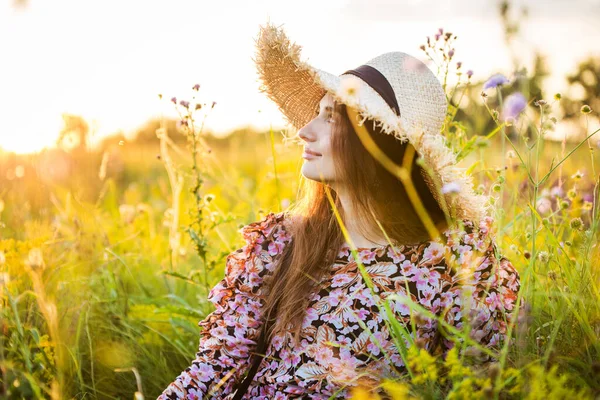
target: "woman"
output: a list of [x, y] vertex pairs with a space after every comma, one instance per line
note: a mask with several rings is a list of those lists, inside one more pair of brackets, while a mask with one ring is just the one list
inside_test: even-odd
[[[413, 312], [406, 301], [411, 301], [458, 329], [463, 328], [463, 315], [469, 321], [471, 337], [486, 346], [499, 346], [504, 339], [519, 287], [519, 275], [507, 258], [497, 257], [486, 197], [473, 192], [470, 178], [455, 166], [455, 159], [439, 133], [446, 115], [446, 96], [439, 82], [425, 65], [403, 53], [386, 53], [338, 77], [316, 69], [299, 60], [300, 47], [290, 42], [281, 29], [268, 24], [260, 29], [256, 62], [265, 93], [278, 105], [304, 144], [303, 191], [293, 209], [269, 215], [240, 229], [247, 244], [227, 257], [225, 278], [214, 287], [208, 296], [217, 309], [198, 324], [202, 327], [199, 350], [191, 366], [181, 373], [159, 398], [272, 399], [323, 399], [348, 397], [351, 387], [370, 377], [397, 376], [404, 371], [404, 362], [391, 336], [388, 317], [378, 305], [391, 293], [400, 296], [388, 301], [396, 319], [405, 325], [416, 345], [442, 356], [455, 344], [436, 320]], [[390, 163], [410, 167], [410, 177], [399, 178]], [[362, 263], [374, 287], [371, 292], [358, 265]], [[460, 221], [459, 228], [450, 227], [453, 220]], [[347, 241], [340, 226], [347, 228]], [[335, 218], [338, 211], [342, 224]]]

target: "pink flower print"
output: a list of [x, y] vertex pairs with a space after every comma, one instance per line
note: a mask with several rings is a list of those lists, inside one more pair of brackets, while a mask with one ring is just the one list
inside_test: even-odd
[[341, 248], [337, 255], [338, 258], [346, 258], [350, 257], [350, 252], [349, 245], [348, 247], [345, 243]]
[[444, 256], [445, 247], [441, 243], [435, 242], [431, 242], [427, 248], [424, 251], [422, 259], [425, 260], [427, 265], [434, 265], [440, 262]]
[[491, 292], [485, 300], [486, 304], [488, 304], [491, 311], [493, 311], [497, 308], [502, 311], [503, 305], [502, 300], [498, 295], [496, 292]]
[[434, 295], [433, 291], [430, 289], [423, 291], [423, 296], [420, 298], [419, 303], [426, 306], [431, 307], [431, 300], [433, 299]]
[[419, 290], [427, 290], [429, 284], [433, 287], [437, 287], [439, 280], [440, 274], [436, 271], [430, 270], [427, 268], [419, 268], [416, 276], [411, 280], [415, 281]]
[[306, 328], [310, 326], [311, 325], [313, 321], [318, 320], [319, 316], [318, 312], [312, 307], [311, 307], [307, 309], [304, 321], [303, 322], [302, 328]]
[[376, 252], [369, 250], [361, 250], [358, 254], [360, 259], [362, 263], [367, 264], [365, 263], [370, 263], [376, 259]]
[[366, 319], [369, 313], [366, 309], [362, 309], [362, 308], [355, 311], [356, 317], [358, 320], [363, 321]]
[[406, 259], [405, 255], [396, 248], [390, 246], [386, 254], [389, 258], [391, 258], [394, 263], [397, 264], [405, 260]]
[[334, 287], [339, 287], [344, 285], [352, 281], [352, 277], [347, 274], [337, 274], [333, 277], [331, 286]]
[[[381, 345], [381, 348], [385, 348], [387, 341], [382, 332], [376, 332], [371, 335], [373, 336], [369, 338], [369, 344], [367, 345], [367, 349], [372, 355], [377, 356], [379, 355], [381, 351], [380, 347]], [[378, 345], [374, 343], [377, 341]]]
[[452, 292], [445, 292], [441, 294], [441, 299], [440, 306], [445, 308], [447, 306], [453, 303], [453, 296]]
[[249, 273], [248, 281], [249, 285], [254, 286], [258, 286], [262, 283], [263, 279], [262, 277], [255, 273], [251, 273], [250, 275]]
[[342, 289], [336, 289], [332, 291], [331, 291], [328, 296], [328, 303], [332, 306], [336, 306], [344, 299], [346, 295]]
[[391, 308], [394, 313], [400, 313], [400, 314], [405, 316], [410, 315], [410, 309], [408, 305], [396, 299], [396, 300], [391, 301]]
[[189, 375], [193, 377], [196, 381], [206, 382], [210, 381], [215, 376], [215, 372], [212, 366], [207, 364], [199, 364], [193, 363], [190, 367]]
[[228, 336], [228, 332], [226, 328], [223, 326], [218, 326], [210, 330], [211, 335], [219, 339], [222, 339]]
[[268, 247], [268, 251], [271, 256], [274, 256], [281, 253], [283, 251], [285, 244], [277, 240], [274, 240], [269, 243]]
[[332, 349], [328, 347], [322, 346], [318, 348], [317, 349], [315, 357], [315, 361], [320, 364], [326, 366], [330, 364], [330, 363], [334, 361], [334, 357]]
[[236, 365], [236, 364], [229, 356], [225, 355], [221, 355], [219, 358], [219, 364], [223, 367], [232, 367]]
[[271, 343], [276, 350], [281, 350], [283, 343], [283, 338], [279, 335], [275, 335], [272, 340]]
[[337, 338], [338, 343], [343, 347], [344, 346], [349, 346], [352, 344], [352, 340], [349, 338], [343, 335], [339, 335]]
[[409, 277], [414, 275], [418, 273], [418, 269], [410, 260], [406, 260], [402, 262], [400, 266], [402, 273], [405, 277]]
[[297, 365], [300, 361], [300, 356], [295, 352], [291, 352], [286, 349], [285, 349], [281, 351], [280, 355], [282, 360], [288, 368]]
[[339, 315], [337, 315], [333, 313], [328, 313], [321, 316], [321, 320], [333, 324], [337, 327], [341, 327], [341, 323]]

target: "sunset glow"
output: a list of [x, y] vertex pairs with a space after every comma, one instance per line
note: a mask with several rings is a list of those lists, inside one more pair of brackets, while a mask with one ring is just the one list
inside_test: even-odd
[[[18, 152], [32, 152], [53, 144], [62, 123], [61, 113], [81, 115], [93, 126], [93, 141], [121, 130], [129, 134], [149, 118], [159, 115], [176, 116], [173, 108], [159, 102], [157, 95], [185, 97], [194, 83], [201, 83], [200, 95], [207, 101], [218, 102], [207, 123], [208, 128], [220, 134], [247, 124], [259, 128], [283, 125], [283, 119], [274, 105], [259, 93], [253, 63], [253, 40], [259, 25], [268, 19], [286, 26], [291, 35], [304, 46], [303, 55], [321, 68], [339, 73], [358, 65], [380, 52], [398, 50], [426, 59], [418, 48], [440, 25], [460, 36], [456, 51], [465, 68], [474, 70], [473, 80], [483, 80], [496, 71], [510, 74], [511, 63], [503, 42], [500, 23], [494, 7], [485, 7], [478, 2], [460, 1], [434, 11], [423, 1], [409, 1], [401, 7], [384, 2], [367, 18], [358, 17], [365, 5], [359, 0], [304, 3], [299, 7], [276, 1], [236, 2], [232, 13], [230, 3], [184, 1], [172, 3], [131, 1], [82, 2], [58, 0], [53, 2], [29, 1], [26, 7], [15, 7], [9, 1], [0, 5], [0, 36], [8, 39], [0, 42], [0, 51], [11, 63], [4, 63], [0, 81], [0, 112], [2, 117], [1, 148]], [[598, 35], [600, 28], [589, 20], [584, 7], [569, 5], [570, 15], [561, 13], [557, 4], [552, 11], [540, 8], [541, 2], [531, 2], [530, 20], [523, 35], [530, 40], [523, 44], [526, 64], [532, 49], [539, 46], [549, 57], [554, 75], [545, 83], [559, 91], [564, 84], [563, 74], [575, 66], [576, 61], [589, 53], [590, 43]], [[470, 17], [475, 11], [479, 13], [477, 20]], [[562, 18], [558, 26], [552, 18]], [[580, 1], [592, 8], [593, 2]], [[319, 28], [306, 30], [306, 24]]]

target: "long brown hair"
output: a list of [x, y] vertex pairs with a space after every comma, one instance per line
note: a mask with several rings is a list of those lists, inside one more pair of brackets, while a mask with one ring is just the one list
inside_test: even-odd
[[[264, 283], [269, 287], [263, 314], [269, 322], [267, 336], [269, 342], [275, 332], [283, 331], [291, 335], [292, 339], [298, 341], [310, 294], [335, 261], [337, 251], [345, 242], [343, 235], [325, 191], [325, 183], [303, 178], [299, 192], [299, 200], [287, 211], [292, 218], [286, 221], [292, 240], [279, 257], [273, 275]], [[371, 234], [379, 230], [373, 216], [379, 221], [388, 237], [396, 244], [414, 244], [424, 242], [431, 238], [413, 207], [401, 181], [382, 166], [365, 148], [351, 125], [345, 105], [337, 102], [334, 115], [335, 121], [331, 139], [332, 156], [334, 161], [336, 181], [351, 182], [346, 189], [352, 209], [359, 220], [365, 237], [372, 238]], [[420, 199], [437, 229], [443, 232], [447, 227], [445, 214], [433, 197], [423, 177], [426, 172], [417, 164], [417, 152], [413, 159], [411, 177]], [[410, 144], [401, 142], [393, 136], [382, 133], [371, 120], [366, 120], [365, 125], [369, 134], [382, 151], [397, 164], [401, 165], [405, 151]], [[344, 211], [335, 190], [329, 190], [336, 206], [344, 222]]]

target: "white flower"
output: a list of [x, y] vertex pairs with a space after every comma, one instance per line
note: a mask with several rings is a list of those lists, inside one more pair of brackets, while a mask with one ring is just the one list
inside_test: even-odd
[[456, 193], [460, 192], [460, 186], [458, 182], [450, 182], [442, 186], [441, 190], [443, 194], [452, 193]]

